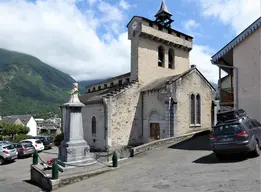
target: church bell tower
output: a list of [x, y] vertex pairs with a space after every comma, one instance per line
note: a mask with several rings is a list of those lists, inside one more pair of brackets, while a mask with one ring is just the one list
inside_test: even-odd
[[189, 69], [189, 53], [192, 48], [192, 41], [193, 37], [187, 35], [172, 28], [171, 24], [173, 23], [172, 15], [167, 8], [165, 0], [162, 0], [160, 8], [155, 15], [155, 19], [151, 20], [141, 16], [134, 16], [127, 25], [128, 29], [128, 39], [131, 40], [131, 72], [130, 81], [138, 80], [144, 86], [164, 78], [182, 73]]
[[163, 0], [161, 4], [160, 10], [157, 12], [155, 16], [156, 18], [155, 22], [164, 26], [164, 27], [171, 28], [171, 24], [173, 21], [171, 18], [172, 14], [168, 11], [165, 1], [166, 0]]

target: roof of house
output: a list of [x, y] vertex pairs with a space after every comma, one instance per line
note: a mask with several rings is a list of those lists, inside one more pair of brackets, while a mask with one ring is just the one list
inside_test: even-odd
[[4, 117], [0, 122], [2, 122], [8, 124], [14, 124], [17, 120], [19, 118], [15, 117]]
[[79, 96], [79, 100], [83, 103], [86, 104], [98, 102], [103, 100], [103, 97], [119, 88], [117, 85], [116, 86], [110, 87], [95, 91], [89, 92]]
[[173, 83], [179, 79], [185, 76], [194, 70], [196, 70], [200, 75], [208, 84], [209, 86], [215, 90], [215, 89], [212, 85], [204, 76], [196, 67], [193, 67], [183, 73], [176, 75], [163, 78], [156, 80], [143, 88], [142, 91], [158, 90], [161, 89], [165, 88], [166, 84], [169, 83]]
[[22, 122], [23, 123], [26, 125], [28, 123], [32, 116], [30, 115], [13, 115], [9, 117], [19, 118]]
[[221, 58], [227, 53], [235, 47], [246, 38], [249, 36], [258, 29], [261, 25], [261, 17], [260, 17], [255, 21], [248, 27], [237, 36], [231, 41], [220, 50], [214, 55], [212, 57], [212, 62], [214, 63], [218, 61]]
[[105, 80], [94, 83], [87, 86], [86, 87], [86, 88], [89, 87], [95, 86], [108, 83], [109, 82], [119, 79], [126, 77], [129, 77], [131, 73], [129, 72], [121, 75], [106, 79]]

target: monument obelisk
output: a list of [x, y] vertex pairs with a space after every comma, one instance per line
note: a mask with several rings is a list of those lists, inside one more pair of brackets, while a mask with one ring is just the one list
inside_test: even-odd
[[73, 82], [73, 88], [71, 92], [71, 97], [69, 101], [62, 106], [65, 109], [66, 113], [64, 120], [64, 139], [59, 148], [58, 162], [61, 169], [77, 167], [77, 165], [81, 165], [81, 166], [85, 165], [87, 166], [91, 164], [96, 163], [96, 160], [92, 156], [90, 152], [90, 148], [86, 141], [84, 140], [82, 112], [82, 108], [86, 105], [80, 102], [78, 95], [78, 84]]

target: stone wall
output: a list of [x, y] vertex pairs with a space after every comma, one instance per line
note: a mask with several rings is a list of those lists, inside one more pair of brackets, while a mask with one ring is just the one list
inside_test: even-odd
[[[140, 38], [139, 40], [138, 57], [138, 73], [139, 81], [142, 83], [146, 84], [160, 78], [176, 75], [184, 72], [189, 69], [189, 52], [178, 48], [167, 46], [161, 43], [155, 41], [149, 40], [151, 39]], [[164, 67], [159, 67], [158, 64], [158, 47], [161, 45], [165, 50], [165, 56]], [[174, 69], [168, 68], [168, 51], [171, 47], [174, 51], [174, 64], [175, 68]], [[166, 38], [171, 35], [165, 34]]]
[[140, 142], [141, 132], [141, 100], [139, 88], [139, 83], [137, 82], [120, 93], [114, 96], [105, 99], [108, 106], [108, 143], [111, 147], [115, 148], [119, 148], [123, 146], [132, 145]]
[[[96, 103], [98, 104], [93, 104], [87, 105], [82, 109], [83, 117], [83, 124], [84, 134], [84, 138], [91, 147], [97, 149], [104, 149], [106, 144], [105, 143], [105, 139], [104, 112], [104, 104], [102, 103]], [[96, 135], [92, 135], [92, 127], [91, 120], [92, 122], [92, 117], [95, 117], [96, 119]]]
[[[195, 69], [188, 74], [175, 82], [172, 86], [172, 95], [177, 102], [174, 116], [175, 122], [174, 129], [175, 135], [179, 135], [203, 129], [210, 129], [212, 125], [211, 122], [211, 115], [212, 103], [214, 96], [214, 90], [210, 86], [200, 75]], [[190, 124], [190, 113], [191, 115], [190, 106], [190, 97], [192, 93], [200, 95], [201, 99], [201, 125], [195, 126]]]

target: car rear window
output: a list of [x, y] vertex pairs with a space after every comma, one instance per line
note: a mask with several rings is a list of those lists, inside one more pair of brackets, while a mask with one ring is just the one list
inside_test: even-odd
[[10, 150], [12, 149], [15, 149], [15, 145], [12, 144], [10, 145], [5, 146], [2, 148]]
[[39, 140], [36, 140], [35, 143], [39, 144], [43, 143]]
[[229, 134], [233, 134], [241, 132], [243, 129], [241, 125], [239, 124], [231, 124], [227, 125], [222, 125], [214, 127], [213, 126], [213, 130], [212, 131], [214, 135], [220, 135]]
[[28, 147], [32, 147], [34, 146], [30, 143], [22, 143], [23, 147], [27, 148]]
[[23, 141], [20, 143], [27, 144], [32, 144], [32, 142], [30, 141]]

